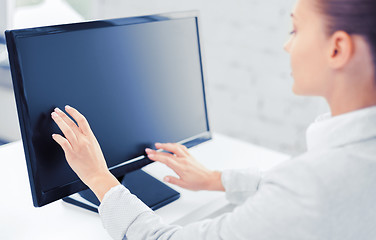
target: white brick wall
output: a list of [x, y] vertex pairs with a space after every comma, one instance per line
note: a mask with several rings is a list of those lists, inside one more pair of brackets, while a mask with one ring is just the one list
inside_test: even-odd
[[207, 75], [209, 111], [211, 124], [213, 130], [254, 143], [294, 155], [303, 152], [305, 148], [305, 129], [317, 114], [329, 111], [323, 99], [294, 96], [291, 89], [293, 80], [290, 75], [289, 56], [283, 49], [283, 44], [288, 38], [288, 32], [292, 30], [289, 16], [295, 0], [234, 0], [230, 1], [218, 0], [139, 0], [135, 1], [127, 0], [99, 0], [103, 5], [99, 12], [99, 18], [108, 18], [197, 9], [201, 11], [201, 20]]

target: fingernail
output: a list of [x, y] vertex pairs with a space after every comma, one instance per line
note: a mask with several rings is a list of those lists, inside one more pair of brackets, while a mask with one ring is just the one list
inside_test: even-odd
[[57, 117], [58, 116], [56, 112], [52, 112], [51, 115], [53, 118]]
[[155, 146], [159, 147], [160, 145], [161, 147], [161, 143], [157, 142], [159, 143], [155, 143]]
[[53, 109], [56, 111], [54, 112], [63, 112], [58, 108]]
[[169, 182], [170, 178], [169, 180], [169, 177], [165, 177], [164, 180], [168, 182]]
[[154, 154], [149, 154], [148, 156], [149, 158], [153, 158], [154, 156]]
[[66, 109], [70, 109], [72, 108], [68, 105], [66, 105], [65, 107]]
[[146, 153], [147, 152], [151, 152], [152, 150], [149, 148], [145, 148]]

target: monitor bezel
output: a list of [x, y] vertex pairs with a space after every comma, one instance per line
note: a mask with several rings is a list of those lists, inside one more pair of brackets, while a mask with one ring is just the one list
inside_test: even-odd
[[[25, 37], [29, 37], [67, 32], [92, 28], [99, 28], [107, 26], [118, 26], [171, 20], [175, 19], [196, 18], [196, 23], [202, 79], [204, 104], [205, 110], [207, 130], [198, 135], [190, 137], [179, 142], [189, 148], [213, 138], [210, 130], [207, 106], [207, 91], [205, 82], [206, 77], [205, 66], [203, 61], [202, 38], [200, 31], [199, 11], [186, 11], [181, 12], [168, 13], [121, 18], [91, 21], [67, 24], [12, 30], [8, 30], [5, 32], [9, 58], [13, 85], [21, 133], [28, 172], [33, 202], [34, 207], [40, 207], [60, 199], [88, 188], [82, 181], [78, 180], [53, 189], [45, 192], [42, 191], [40, 180], [38, 176], [38, 170], [33, 162], [35, 158], [33, 153], [34, 149], [31, 139], [31, 134], [28, 130], [30, 129], [30, 119], [27, 112], [27, 103], [25, 94], [23, 90], [23, 78], [19, 60], [17, 47], [15, 43], [15, 39]], [[134, 159], [128, 159], [122, 165], [115, 168], [110, 168], [110, 170], [116, 177], [120, 177], [126, 173], [143, 167], [153, 162], [146, 155], [142, 155]]]

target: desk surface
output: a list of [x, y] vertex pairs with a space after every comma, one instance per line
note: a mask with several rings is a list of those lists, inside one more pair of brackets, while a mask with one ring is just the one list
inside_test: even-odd
[[[2, 217], [0, 221], [0, 239], [111, 239], [103, 227], [97, 214], [66, 203], [61, 200], [52, 203], [40, 208], [33, 207], [22, 142], [18, 141], [0, 147], [0, 161], [1, 165], [0, 172], [1, 199], [0, 212]], [[217, 170], [254, 167], [265, 170], [289, 158], [287, 155], [218, 134], [214, 134], [213, 139], [190, 149], [192, 155], [210, 169]], [[173, 185], [167, 184], [181, 193], [181, 198], [155, 211], [168, 223], [174, 223], [191, 222], [199, 220], [203, 214], [207, 215], [226, 205], [225, 194], [221, 192], [215, 192], [203, 191], [195, 192], [183, 189]], [[156, 162], [144, 167], [143, 170], [160, 180], [167, 175], [175, 175], [173, 171], [162, 164]]]

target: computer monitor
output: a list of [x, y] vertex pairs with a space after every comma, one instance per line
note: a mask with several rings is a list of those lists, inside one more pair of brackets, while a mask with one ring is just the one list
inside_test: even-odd
[[50, 114], [56, 106], [63, 110], [66, 104], [76, 108], [86, 117], [101, 146], [110, 171], [119, 178], [127, 173], [140, 168], [152, 162], [146, 156], [144, 151], [145, 147], [154, 148], [154, 142], [178, 142], [190, 147], [211, 139], [205, 95], [204, 75], [199, 32], [199, 20], [197, 12], [174, 13], [97, 21], [6, 31], [6, 38], [21, 132], [34, 206], [39, 207], [87, 188], [67, 164], [62, 149], [50, 136], [54, 133], [61, 133], [56, 124], [52, 121]]

